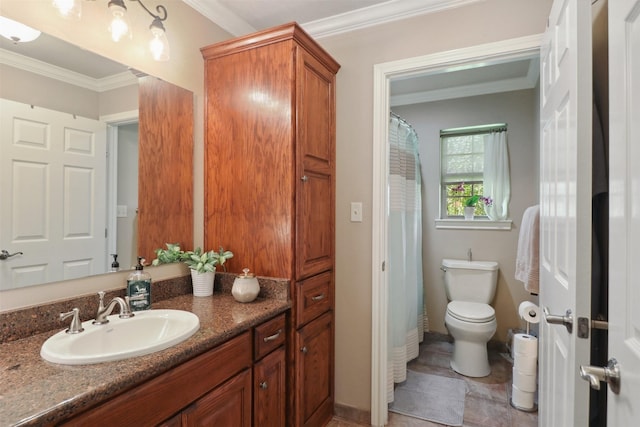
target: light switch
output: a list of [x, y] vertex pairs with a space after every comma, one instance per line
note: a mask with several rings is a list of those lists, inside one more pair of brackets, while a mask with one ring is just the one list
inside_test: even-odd
[[120, 218], [124, 218], [128, 216], [127, 207], [127, 205], [117, 205], [117, 217]]
[[351, 222], [362, 222], [362, 203], [360, 202], [351, 202], [351, 212], [350, 216]]

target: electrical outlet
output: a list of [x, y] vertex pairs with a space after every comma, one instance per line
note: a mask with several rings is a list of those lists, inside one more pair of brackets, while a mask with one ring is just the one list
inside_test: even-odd
[[351, 222], [362, 222], [362, 203], [360, 202], [351, 202], [351, 215], [350, 213], [351, 218]]
[[128, 212], [127, 205], [117, 205], [117, 217], [120, 218], [124, 218], [128, 216]]

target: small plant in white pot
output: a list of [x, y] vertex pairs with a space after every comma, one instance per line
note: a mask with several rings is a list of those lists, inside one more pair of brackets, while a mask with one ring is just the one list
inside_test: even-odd
[[216, 266], [220, 265], [224, 267], [225, 262], [234, 256], [231, 251], [225, 251], [221, 246], [219, 251], [202, 251], [199, 247], [194, 251], [189, 251], [184, 253], [183, 262], [187, 264], [191, 271], [193, 287], [193, 296], [209, 296], [213, 294], [213, 285], [215, 276]]

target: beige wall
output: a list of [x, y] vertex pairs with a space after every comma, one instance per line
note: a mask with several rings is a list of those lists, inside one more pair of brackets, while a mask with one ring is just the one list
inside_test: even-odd
[[[342, 66], [337, 78], [337, 189], [336, 214], [336, 404], [364, 410], [370, 410], [371, 390], [371, 271], [372, 234], [371, 222], [372, 184], [373, 68], [375, 64], [540, 33], [544, 31], [552, 0], [529, 1], [523, 0], [489, 0], [467, 6], [326, 38], [318, 40]], [[349, 219], [349, 205], [350, 201], [363, 201], [364, 222], [352, 224]]]
[[[371, 335], [371, 276], [372, 122], [373, 64], [539, 33], [544, 30], [551, 0], [487, 0], [472, 5], [322, 39], [320, 43], [342, 64], [337, 81], [337, 147], [336, 256], [336, 403], [364, 410], [370, 409]], [[202, 239], [203, 203], [203, 164], [203, 62], [198, 48], [229, 37], [227, 33], [211, 23], [179, 0], [164, 0], [170, 15], [166, 25], [171, 44], [172, 59], [167, 63], [157, 63], [148, 59], [143, 41], [133, 40], [124, 48], [111, 42], [106, 31], [102, 32], [90, 26], [101, 27], [106, 7], [104, 2], [83, 2], [85, 24], [79, 23], [70, 24], [53, 14], [49, 0], [1, 0], [0, 14], [20, 21], [58, 37], [193, 91], [196, 99], [195, 143], [195, 243]], [[362, 201], [364, 205], [364, 222], [349, 223], [349, 201]], [[140, 17], [140, 26], [148, 25], [148, 19], [133, 4], [128, 10]]]
[[[473, 259], [497, 261], [500, 267], [497, 291], [494, 303], [498, 327], [494, 339], [506, 341], [507, 329], [522, 327], [516, 308], [522, 301], [531, 299], [521, 283], [514, 278], [516, 251], [521, 219], [526, 208], [538, 203], [538, 186], [536, 154], [539, 150], [534, 102], [537, 90], [521, 90], [496, 94], [396, 107], [392, 110], [409, 122], [418, 133], [423, 176], [423, 265], [425, 298], [431, 331], [448, 333], [443, 323], [447, 302], [440, 265], [443, 258], [466, 259], [468, 249], [472, 249]], [[513, 228], [508, 231], [484, 230], [450, 230], [436, 229], [434, 219], [439, 217], [439, 195], [440, 151], [439, 131], [443, 129], [486, 124], [507, 122], [511, 180], [511, 197], [509, 207], [509, 218], [513, 220]]]

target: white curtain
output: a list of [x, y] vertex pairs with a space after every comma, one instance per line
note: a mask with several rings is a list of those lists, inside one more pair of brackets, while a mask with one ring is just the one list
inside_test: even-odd
[[483, 196], [492, 198], [494, 204], [485, 207], [485, 212], [490, 220], [505, 220], [508, 216], [508, 206], [510, 198], [510, 183], [509, 160], [507, 144], [506, 129], [505, 131], [493, 132], [485, 135], [484, 154], [484, 184]]
[[406, 363], [418, 356], [419, 344], [423, 340], [424, 328], [427, 324], [423, 299], [421, 206], [421, 177], [417, 135], [413, 128], [393, 115], [390, 119], [389, 134], [389, 171], [388, 248], [388, 281], [389, 285], [387, 397], [388, 403], [393, 401], [394, 383], [406, 381]]

